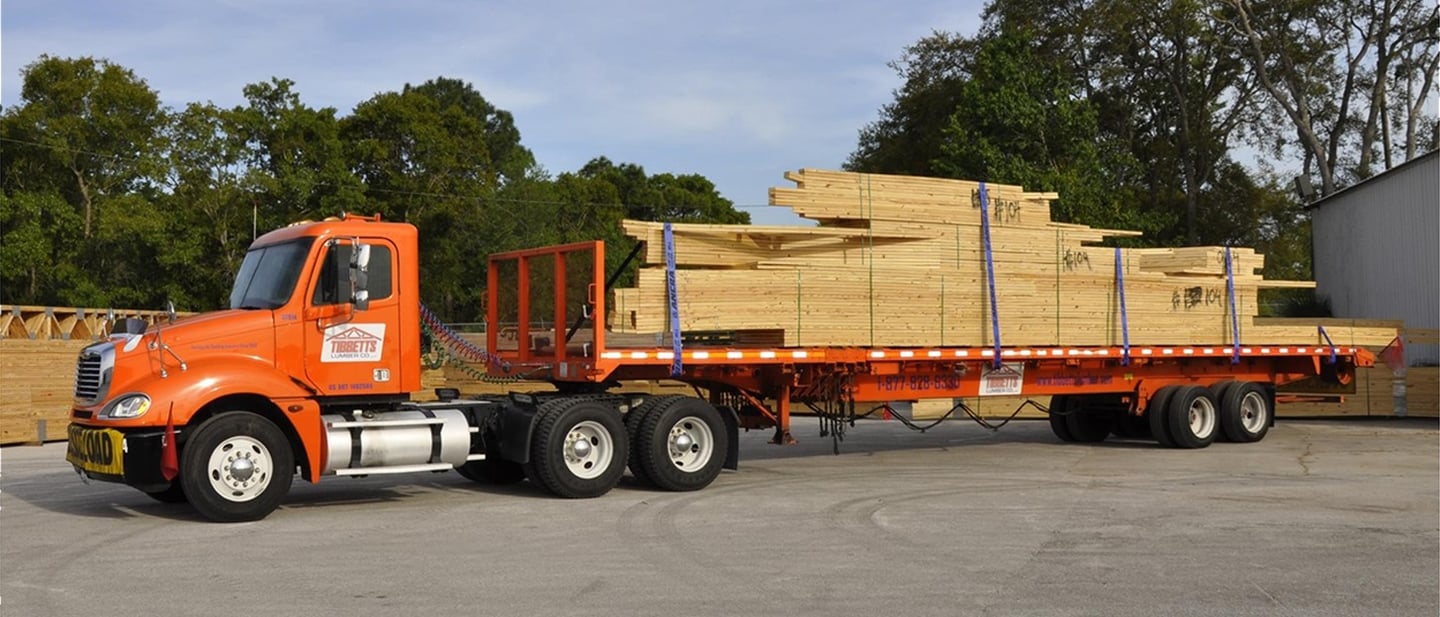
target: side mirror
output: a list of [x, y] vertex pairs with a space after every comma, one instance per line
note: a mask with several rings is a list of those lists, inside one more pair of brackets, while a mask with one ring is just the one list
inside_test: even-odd
[[354, 245], [351, 257], [349, 271], [351, 286], [351, 302], [358, 311], [368, 310], [368, 266], [370, 258], [370, 245], [358, 243]]

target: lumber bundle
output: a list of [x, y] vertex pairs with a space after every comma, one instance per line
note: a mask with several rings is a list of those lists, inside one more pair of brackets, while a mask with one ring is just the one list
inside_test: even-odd
[[38, 340], [6, 338], [0, 340], [0, 445], [60, 440], [65, 438], [72, 401], [77, 353], [90, 341]]
[[[787, 346], [989, 346], [998, 327], [1002, 346], [1121, 345], [1127, 337], [1132, 345], [1230, 344], [1238, 339], [1241, 344], [1317, 344], [1323, 341], [1314, 325], [1257, 325], [1258, 290], [1269, 287], [1314, 287], [1311, 281], [1266, 281], [1260, 274], [1265, 258], [1249, 248], [1199, 247], [1117, 250], [1097, 245], [1113, 238], [1141, 235], [1134, 231], [1101, 229], [1052, 221], [1049, 204], [1059, 195], [988, 183], [982, 208], [980, 182], [804, 169], [784, 175], [797, 186], [770, 189], [771, 205], [786, 206], [819, 226], [672, 224], [676, 265], [676, 298], [682, 331], [782, 329]], [[616, 333], [663, 333], [669, 328], [669, 306], [661, 223], [624, 221], [624, 232], [646, 244], [635, 287], [614, 289], [607, 325]], [[1396, 335], [1393, 327], [1338, 326], [1328, 332], [1337, 344], [1384, 345]], [[982, 231], [987, 221], [990, 233], [988, 248]]]

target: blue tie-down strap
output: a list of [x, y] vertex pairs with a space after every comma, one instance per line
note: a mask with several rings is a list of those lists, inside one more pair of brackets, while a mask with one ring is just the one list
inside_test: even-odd
[[1330, 349], [1330, 363], [1335, 364], [1338, 359], [1338, 354], [1337, 349], [1331, 338], [1323, 326], [1317, 326], [1319, 334], [1324, 338]]
[[1120, 312], [1123, 345], [1122, 350], [1122, 365], [1128, 365], [1130, 361], [1130, 344], [1128, 336], [1128, 323], [1124, 283], [1122, 249], [1116, 245], [1115, 250], [1115, 272]]
[[1225, 245], [1225, 260], [1227, 283], [1227, 289], [1232, 329], [1232, 364], [1240, 364], [1240, 334], [1238, 316], [1236, 309], [1236, 297], [1234, 279], [1234, 271], [1230, 245]]
[[683, 351], [678, 304], [678, 290], [676, 280], [676, 270], [673, 231], [671, 223], [667, 222], [663, 226], [663, 234], [664, 254], [666, 266], [666, 277], [668, 292], [668, 307], [673, 357], [671, 372], [671, 377], [678, 377], [683, 373], [682, 355]]
[[982, 219], [982, 235], [984, 252], [986, 264], [994, 349], [993, 366], [999, 368], [1002, 364], [1002, 345], [1000, 335], [1001, 330], [998, 321], [998, 308], [996, 303], [997, 295], [996, 291], [992, 248], [988, 210], [988, 197], [986, 184], [982, 180], [979, 184], [978, 193]]

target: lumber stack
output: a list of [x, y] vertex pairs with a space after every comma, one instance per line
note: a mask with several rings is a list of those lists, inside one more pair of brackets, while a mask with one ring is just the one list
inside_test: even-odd
[[61, 440], [65, 438], [72, 401], [77, 353], [90, 341], [40, 340], [0, 338], [0, 445]]
[[[782, 329], [788, 346], [978, 346], [994, 344], [996, 325], [1004, 346], [1119, 345], [1126, 339], [1140, 345], [1227, 344], [1239, 339], [1242, 344], [1315, 344], [1322, 342], [1314, 326], [1256, 324], [1258, 290], [1269, 287], [1314, 287], [1311, 281], [1266, 281], [1260, 274], [1265, 258], [1251, 249], [1210, 247], [1114, 250], [1099, 243], [1140, 233], [1051, 221], [1050, 204], [1059, 195], [988, 183], [982, 208], [980, 182], [804, 169], [785, 175], [796, 187], [770, 189], [771, 205], [786, 206], [819, 226], [673, 225], [678, 313], [681, 331]], [[608, 326], [617, 333], [662, 333], [668, 329], [668, 295], [661, 223], [624, 221], [625, 232], [646, 244], [636, 286], [614, 290]], [[1382, 346], [1395, 336], [1395, 329], [1343, 327], [1330, 333], [1335, 340]], [[997, 301], [991, 306], [991, 284]]]

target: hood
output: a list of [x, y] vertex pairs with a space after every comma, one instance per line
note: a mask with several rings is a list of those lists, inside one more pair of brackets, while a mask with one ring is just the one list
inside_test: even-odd
[[211, 312], [183, 318], [173, 323], [159, 322], [148, 327], [142, 336], [115, 341], [120, 360], [133, 354], [153, 353], [158, 350], [157, 341], [169, 350], [161, 353], [166, 365], [182, 363], [192, 364], [214, 355], [237, 355], [248, 356], [269, 363], [274, 363], [274, 335], [273, 328], [274, 312], [266, 310], [240, 310], [236, 309]]

